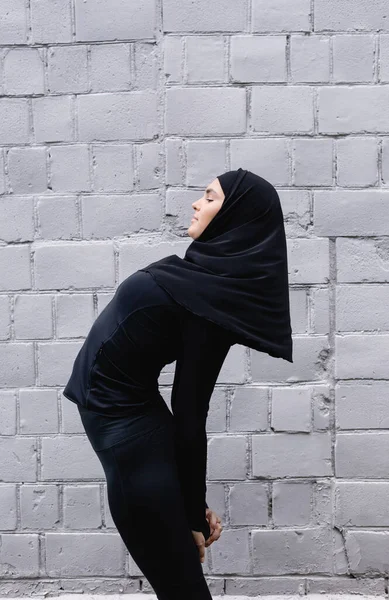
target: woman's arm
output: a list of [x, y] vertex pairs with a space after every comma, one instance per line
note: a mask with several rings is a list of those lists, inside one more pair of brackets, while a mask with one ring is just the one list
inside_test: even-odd
[[211, 322], [188, 311], [183, 327], [181, 352], [177, 359], [171, 399], [171, 405], [174, 418], [174, 430], [177, 467], [190, 527], [195, 531], [201, 531], [207, 540], [211, 532], [206, 517], [206, 481], [207, 447], [206, 422], [210, 399], [221, 368], [232, 343], [231, 335], [225, 330]]

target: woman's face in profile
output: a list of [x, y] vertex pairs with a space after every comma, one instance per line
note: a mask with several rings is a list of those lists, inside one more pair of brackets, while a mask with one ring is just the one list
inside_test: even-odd
[[202, 197], [198, 201], [193, 202], [192, 206], [195, 212], [190, 225], [187, 231], [189, 236], [195, 239], [201, 235], [201, 234], [220, 209], [223, 203], [225, 195], [217, 177], [208, 185]]

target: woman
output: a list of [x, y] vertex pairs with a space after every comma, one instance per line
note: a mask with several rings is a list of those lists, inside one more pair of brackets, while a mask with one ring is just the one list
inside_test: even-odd
[[[292, 362], [292, 344], [289, 309], [287, 257], [283, 216], [277, 192], [270, 183], [249, 171], [239, 169], [218, 176], [193, 205], [195, 213], [187, 232], [193, 239], [183, 259], [174, 254], [135, 272], [119, 285], [114, 296], [95, 321], [74, 363], [71, 377], [62, 393], [77, 404], [86, 433], [103, 467], [106, 476], [110, 513], [130, 554], [153, 588], [159, 600], [206, 600], [211, 598], [202, 570], [205, 548], [218, 539], [222, 530], [220, 517], [206, 505], [207, 417], [210, 399], [222, 365], [231, 346], [239, 343]], [[158, 378], [162, 368], [175, 360], [176, 365], [172, 390], [171, 413], [158, 390]]]

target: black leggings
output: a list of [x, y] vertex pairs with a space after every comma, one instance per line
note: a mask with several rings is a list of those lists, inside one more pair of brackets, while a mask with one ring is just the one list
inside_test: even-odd
[[173, 416], [161, 396], [159, 402], [153, 402], [149, 411], [137, 418], [104, 416], [78, 405], [80, 416], [88, 438], [102, 465], [106, 476], [109, 507], [115, 525], [132, 558], [149, 582], [157, 596], [158, 600], [212, 600], [203, 572], [198, 550], [187, 519], [176, 467], [173, 440]]

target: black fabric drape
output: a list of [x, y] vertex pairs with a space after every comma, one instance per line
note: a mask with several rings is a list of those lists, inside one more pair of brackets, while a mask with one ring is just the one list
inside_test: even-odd
[[179, 303], [194, 313], [215, 323], [234, 333], [236, 342], [293, 363], [289, 297], [287, 250], [282, 209], [277, 191], [268, 181], [249, 171], [240, 168], [217, 176], [226, 196], [220, 209], [199, 237], [190, 244], [183, 259], [174, 253], [139, 270], [151, 272], [157, 282]]

